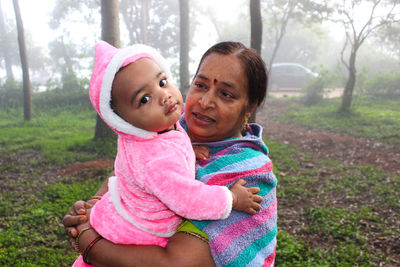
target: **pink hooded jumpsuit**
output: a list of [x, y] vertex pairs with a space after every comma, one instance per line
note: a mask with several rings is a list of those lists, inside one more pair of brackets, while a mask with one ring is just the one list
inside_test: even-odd
[[[121, 49], [118, 49], [101, 40], [95, 47], [95, 64], [89, 88], [89, 94], [91, 102], [100, 116], [118, 135], [118, 150], [114, 166], [115, 176], [109, 179], [109, 190], [93, 208], [90, 217], [90, 225], [104, 238], [117, 244], [137, 244], [166, 246], [169, 237], [173, 235], [183, 218], [198, 220], [216, 220], [228, 218], [232, 208], [232, 195], [226, 186], [206, 185], [199, 181], [195, 180], [195, 157], [191, 143], [186, 133], [177, 121], [177, 129], [160, 134], [135, 127], [124, 120], [115, 113], [110, 106], [112, 83], [115, 76], [119, 69], [141, 58], [149, 58], [155, 61], [170, 79], [170, 73], [169, 68], [164, 58], [153, 48], [139, 44]], [[73, 266], [87, 266], [80, 256], [75, 262]]]

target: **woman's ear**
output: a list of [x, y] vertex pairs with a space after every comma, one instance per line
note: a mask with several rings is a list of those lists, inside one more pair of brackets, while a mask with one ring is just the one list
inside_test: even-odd
[[245, 115], [245, 121], [247, 121], [251, 116], [252, 112], [246, 112]]
[[[249, 105], [247, 112], [245, 114], [246, 118], [251, 118], [250, 117], [253, 112], [255, 112], [256, 109], [258, 105], [254, 103], [254, 104]], [[248, 114], [248, 117], [247, 116]]]

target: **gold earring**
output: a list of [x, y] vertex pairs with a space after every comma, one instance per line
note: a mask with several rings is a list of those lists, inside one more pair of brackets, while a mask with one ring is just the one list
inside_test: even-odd
[[248, 118], [249, 117], [246, 117], [244, 122], [242, 130], [246, 131], [247, 130]]

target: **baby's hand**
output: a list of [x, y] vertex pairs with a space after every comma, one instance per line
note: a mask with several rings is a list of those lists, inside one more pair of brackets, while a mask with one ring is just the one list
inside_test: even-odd
[[233, 196], [233, 200], [232, 209], [239, 211], [248, 213], [252, 215], [256, 214], [257, 210], [261, 210], [261, 205], [259, 204], [264, 198], [258, 195], [254, 195], [259, 192], [260, 192], [260, 188], [256, 187], [247, 188], [243, 186], [247, 183], [245, 180], [240, 179], [232, 186], [231, 191]]
[[210, 149], [209, 147], [201, 145], [194, 145], [193, 147], [194, 153], [195, 151], [196, 160], [205, 160], [209, 158], [210, 156], [210, 152], [209, 154]]

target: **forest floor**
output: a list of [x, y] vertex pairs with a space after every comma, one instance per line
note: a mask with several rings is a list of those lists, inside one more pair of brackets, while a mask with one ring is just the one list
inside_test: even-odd
[[371, 165], [400, 176], [400, 146], [388, 145], [381, 142], [363, 138], [359, 138], [343, 134], [334, 133], [280, 122], [275, 118], [280, 114], [284, 113], [287, 106], [281, 99], [278, 103], [270, 99], [264, 105], [262, 110], [259, 110], [257, 114], [257, 122], [263, 126], [263, 136], [279, 142], [292, 145], [300, 149], [304, 153], [335, 160], [340, 160], [342, 164], [347, 166], [355, 164], [364, 165]]
[[[342, 166], [361, 165], [369, 165], [382, 169], [388, 173], [400, 176], [400, 146], [389, 145], [375, 140], [355, 137], [348, 135], [335, 133], [284, 123], [276, 119], [278, 115], [284, 113], [287, 106], [285, 101], [274, 101], [270, 98], [264, 105], [262, 109], [258, 111], [256, 121], [263, 126], [263, 136], [269, 139], [296, 147], [300, 154], [305, 154], [313, 157], [304, 168], [313, 168], [323, 175], [325, 167], [320, 159], [328, 159], [338, 161]], [[334, 196], [330, 199], [319, 200], [320, 196], [324, 192], [317, 192], [317, 196], [310, 199], [305, 198], [295, 202], [282, 199], [279, 202], [279, 222], [280, 228], [293, 234], [299, 234], [301, 231], [302, 224], [307, 223], [301, 216], [301, 211], [308, 206], [317, 206], [327, 200], [334, 208], [338, 203], [338, 196]], [[376, 252], [380, 254], [383, 254], [392, 259], [392, 263], [388, 265], [384, 264], [383, 266], [400, 266], [400, 240], [398, 235], [386, 236], [380, 236], [380, 233], [371, 231], [368, 235], [368, 239], [369, 247], [372, 253]], [[389, 222], [395, 232], [399, 232], [397, 220], [398, 214], [395, 210], [382, 210], [378, 212], [380, 218], [383, 218]], [[361, 206], [365, 203], [374, 203], [373, 194], [366, 196], [359, 196], [350, 203], [340, 203], [340, 205], [352, 205], [355, 203]], [[301, 234], [302, 238], [309, 243], [317, 247], [321, 246], [318, 237]], [[301, 155], [297, 155], [299, 162], [302, 157]], [[279, 159], [272, 159], [278, 162]]]
[[[318, 159], [328, 159], [338, 161], [342, 166], [361, 165], [370, 165], [396, 175], [400, 175], [400, 147], [386, 144], [373, 140], [308, 128], [281, 122], [275, 118], [284, 111], [287, 106], [281, 99], [277, 104], [273, 99], [267, 101], [264, 106], [257, 114], [257, 122], [264, 126], [263, 136], [269, 139], [295, 147], [303, 154], [311, 155], [315, 160], [310, 160], [305, 167], [323, 171], [325, 167]], [[334, 199], [319, 199], [319, 191], [317, 197], [294, 202], [283, 199], [279, 200], [279, 225], [281, 229], [296, 235], [300, 234], [303, 240], [316, 247], [328, 245], [314, 235], [301, 234], [301, 228], [306, 222], [299, 211], [304, 210], [307, 205], [319, 206], [324, 201], [330, 201], [334, 207], [338, 202], [338, 196]], [[400, 239], [394, 235], [381, 237], [379, 232], [371, 231], [368, 235], [368, 246], [372, 252], [387, 255], [395, 266], [400, 263]], [[61, 171], [60, 175], [68, 175], [80, 173], [98, 168], [112, 167], [113, 161], [89, 161], [89, 162], [71, 164]], [[385, 218], [394, 228], [398, 226], [396, 210], [383, 210], [379, 212], [379, 216]], [[361, 205], [367, 202], [374, 202], [370, 195], [366, 196], [360, 196], [354, 201]], [[353, 205], [348, 203], [340, 203], [340, 205]], [[298, 155], [300, 163], [301, 155]], [[391, 264], [385, 266], [392, 266]]]

